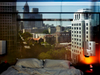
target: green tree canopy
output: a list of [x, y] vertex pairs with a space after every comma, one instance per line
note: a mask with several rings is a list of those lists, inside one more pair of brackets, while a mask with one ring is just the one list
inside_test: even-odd
[[32, 34], [28, 32], [26, 32], [22, 34], [22, 37], [25, 39], [29, 38], [27, 37], [32, 37]]
[[48, 34], [49, 34], [48, 30], [44, 30], [43, 33]]
[[42, 52], [42, 53], [39, 54], [38, 58], [41, 59], [52, 59], [53, 58], [50, 54]]

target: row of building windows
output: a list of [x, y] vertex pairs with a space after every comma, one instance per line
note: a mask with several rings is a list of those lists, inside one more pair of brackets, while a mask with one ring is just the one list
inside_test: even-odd
[[81, 23], [77, 24], [79, 23], [75, 24], [72, 24], [72, 26], [81, 26]]
[[[79, 51], [77, 50], [72, 49], [72, 51], [77, 52], [75, 53], [79, 53]], [[81, 55], [81, 52], [80, 53]]]
[[80, 18], [80, 14], [75, 14], [75, 20], [79, 20]]
[[[81, 44], [81, 43], [72, 42], [72, 44], [82, 45]], [[81, 40], [80, 39], [80, 41], [81, 41]], [[72, 45], [72, 47], [73, 47], [73, 46]]]
[[72, 27], [72, 29], [76, 29], [79, 30], [77, 29], [81, 30], [81, 27], [77, 28], [79, 27]]
[[7, 5], [5, 6], [9, 5], [13, 5], [12, 4], [7, 2], [8, 3], [3, 2], [3, 4], [1, 1], [0, 5]]
[[81, 39], [81, 35], [73, 35], [72, 33], [72, 38], [73, 36], [76, 37], [80, 37]]
[[81, 31], [72, 31], [72, 33], [80, 33], [81, 35]]

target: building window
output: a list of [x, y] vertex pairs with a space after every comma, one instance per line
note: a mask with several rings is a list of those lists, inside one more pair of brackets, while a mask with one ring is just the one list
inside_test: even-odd
[[75, 16], [75, 21], [76, 19], [76, 14]]
[[77, 29], [78, 31], [78, 26]]
[[77, 14], [77, 18], [78, 20], [78, 16]]
[[88, 36], [87, 37], [88, 39]]
[[79, 20], [80, 18], [80, 13], [79, 15]]
[[88, 26], [88, 23], [86, 23], [86, 26]]
[[88, 34], [88, 30], [86, 33]]
[[88, 27], [85, 28], [88, 30]]
[[78, 35], [77, 36], [78, 38]]
[[81, 31], [78, 32], [81, 33]]
[[91, 46], [91, 43], [90, 44]]
[[73, 28], [76, 29], [76, 27]]
[[91, 46], [90, 49], [91, 51]]
[[79, 26], [81, 26], [81, 23], [79, 23]]
[[81, 27], [79, 27], [79, 30], [81, 30]]
[[73, 24], [72, 25], [73, 27]]

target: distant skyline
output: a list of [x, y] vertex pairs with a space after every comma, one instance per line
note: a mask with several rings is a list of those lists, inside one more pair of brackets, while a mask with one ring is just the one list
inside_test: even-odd
[[[87, 8], [91, 9], [91, 6], [92, 2], [27, 2], [28, 3], [30, 12], [32, 12], [32, 8], [38, 8], [39, 12], [76, 12], [81, 9]], [[42, 14], [44, 20], [45, 19], [60, 19], [60, 14]], [[19, 12], [23, 12], [23, 8], [26, 2], [21, 2], [17, 2], [17, 9]], [[61, 14], [61, 18], [66, 19], [73, 19], [73, 14]], [[60, 25], [60, 20], [59, 22], [57, 21], [44, 21], [43, 23], [47, 24], [51, 24], [49, 25], [54, 24], [56, 27], [56, 25]], [[62, 27], [63, 26], [71, 25], [71, 22], [69, 21], [63, 21], [62, 23]], [[24, 18], [22, 16], [24, 15], [21, 14], [21, 18]]]

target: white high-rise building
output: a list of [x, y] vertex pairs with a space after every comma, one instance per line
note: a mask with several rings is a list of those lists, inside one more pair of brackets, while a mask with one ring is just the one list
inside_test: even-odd
[[[84, 13], [87, 12], [91, 12], [91, 10], [89, 9], [80, 9], [82, 10], [78, 10], [75, 14], [74, 12], [74, 18], [72, 22], [71, 31], [71, 44], [72, 42], [71, 51], [71, 55], [72, 61], [77, 63], [78, 62], [82, 60], [83, 60], [83, 54], [84, 56], [83, 52], [84, 42], [87, 41], [92, 41], [92, 26], [96, 25], [94, 24], [94, 20], [92, 19], [92, 15], [89, 13]], [[81, 12], [82, 13], [77, 13], [77, 12]]]

